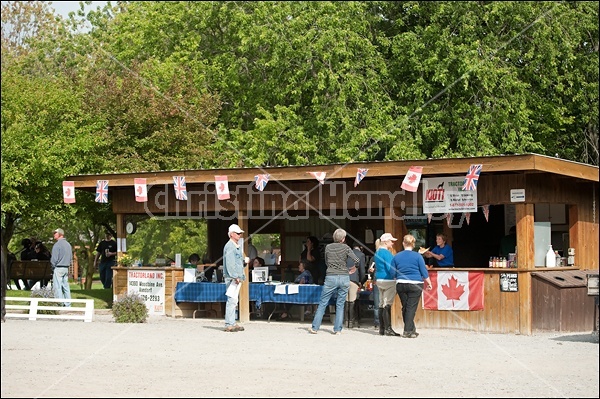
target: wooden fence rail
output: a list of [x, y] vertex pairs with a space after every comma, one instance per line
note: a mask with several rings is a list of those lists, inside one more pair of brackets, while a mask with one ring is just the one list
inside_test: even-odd
[[[92, 322], [94, 311], [94, 301], [91, 299], [62, 299], [52, 298], [30, 297], [6, 297], [6, 318], [28, 318], [29, 320], [44, 319], [59, 319], [82, 320], [85, 322]], [[61, 306], [43, 305], [39, 303], [63, 303], [67, 302], [76, 303], [82, 303], [86, 306], [73, 306], [67, 307]], [[39, 314], [38, 311], [55, 311], [59, 314]], [[27, 304], [14, 304], [11, 302], [30, 302]], [[10, 310], [24, 311], [26, 312], [10, 312]]]

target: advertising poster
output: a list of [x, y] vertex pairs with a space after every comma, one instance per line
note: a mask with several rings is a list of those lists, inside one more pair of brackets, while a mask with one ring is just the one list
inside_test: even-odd
[[128, 294], [136, 293], [144, 300], [149, 312], [149, 315], [165, 315], [165, 274], [164, 270], [128, 270]]
[[423, 179], [423, 214], [444, 213], [477, 212], [477, 191], [463, 191], [462, 189], [465, 179], [464, 175], [459, 177], [433, 178]]

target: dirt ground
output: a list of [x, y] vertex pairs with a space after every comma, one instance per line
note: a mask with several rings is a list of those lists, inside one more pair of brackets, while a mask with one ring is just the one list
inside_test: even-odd
[[219, 319], [175, 319], [164, 316], [153, 316], [145, 324], [117, 324], [108, 311], [99, 315], [97, 310], [93, 322], [48, 320], [33, 321], [10, 319], [1, 324], [1, 397], [284, 397], [599, 397], [599, 355], [597, 335], [591, 333], [537, 333], [531, 336], [507, 334], [488, 334], [451, 330], [419, 329], [420, 336], [415, 339], [380, 336], [370, 323], [359, 329], [344, 329], [341, 336], [333, 336], [331, 323], [325, 322], [317, 335], [307, 333], [310, 322], [281, 322], [261, 320], [244, 323], [245, 332], [223, 333], [224, 322]]

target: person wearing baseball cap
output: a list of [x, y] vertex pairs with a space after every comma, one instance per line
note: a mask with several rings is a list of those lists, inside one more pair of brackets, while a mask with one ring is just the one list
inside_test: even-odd
[[374, 255], [375, 267], [375, 279], [377, 282], [376, 286], [379, 291], [379, 302], [378, 306], [379, 322], [379, 335], [394, 336], [401, 336], [393, 330], [391, 326], [391, 307], [395, 298], [396, 292], [395, 270], [393, 270], [391, 264], [393, 257], [393, 246], [396, 240], [391, 233], [384, 233], [380, 238], [380, 245]]
[[[53, 231], [54, 237], [56, 241], [52, 248], [50, 261], [53, 272], [52, 286], [54, 291], [54, 297], [58, 299], [71, 299], [70, 287], [68, 279], [70, 266], [73, 260], [73, 254], [71, 245], [64, 237], [64, 229], [58, 228]], [[71, 303], [66, 301], [63, 303], [65, 307], [70, 307]]]
[[[229, 241], [225, 245], [223, 251], [223, 274], [226, 286], [226, 291], [228, 291], [231, 284], [239, 285], [245, 280], [244, 267], [244, 256], [240, 242], [241, 235], [245, 232], [236, 224], [231, 224], [228, 230]], [[233, 332], [244, 331], [245, 328], [236, 323], [235, 310], [238, 304], [239, 298], [239, 289], [233, 296], [227, 296], [225, 315], [225, 332]]]

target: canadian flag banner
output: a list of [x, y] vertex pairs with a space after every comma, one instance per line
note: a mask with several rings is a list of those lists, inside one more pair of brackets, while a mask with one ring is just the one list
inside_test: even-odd
[[74, 181], [63, 181], [63, 198], [65, 203], [76, 203], [75, 196]]
[[146, 179], [144, 178], [134, 178], [134, 182], [135, 198], [137, 202], [147, 202], [148, 197], [147, 194], [147, 188]]
[[310, 174], [318, 180], [320, 184], [324, 184], [325, 176], [326, 178], [326, 172], [306, 172]]
[[465, 215], [465, 219], [468, 226], [470, 223], [470, 219], [471, 213], [469, 212], [465, 212], [464, 215]]
[[484, 272], [465, 272], [443, 271], [430, 271], [429, 274], [433, 287], [431, 291], [423, 291], [423, 309], [432, 310], [484, 310]]
[[447, 213], [446, 216], [447, 223], [448, 227], [450, 227], [452, 222], [452, 218], [453, 214], [451, 213]]
[[420, 182], [422, 171], [422, 167], [418, 166], [411, 166], [405, 177], [401, 186], [401, 188], [407, 191], [416, 192], [418, 188]]
[[218, 199], [221, 200], [225, 200], [230, 199], [230, 194], [228, 186], [228, 177], [225, 175], [215, 175], [215, 184], [217, 192]]
[[432, 218], [432, 214], [430, 213], [427, 214], [428, 223], [430, 223]]

